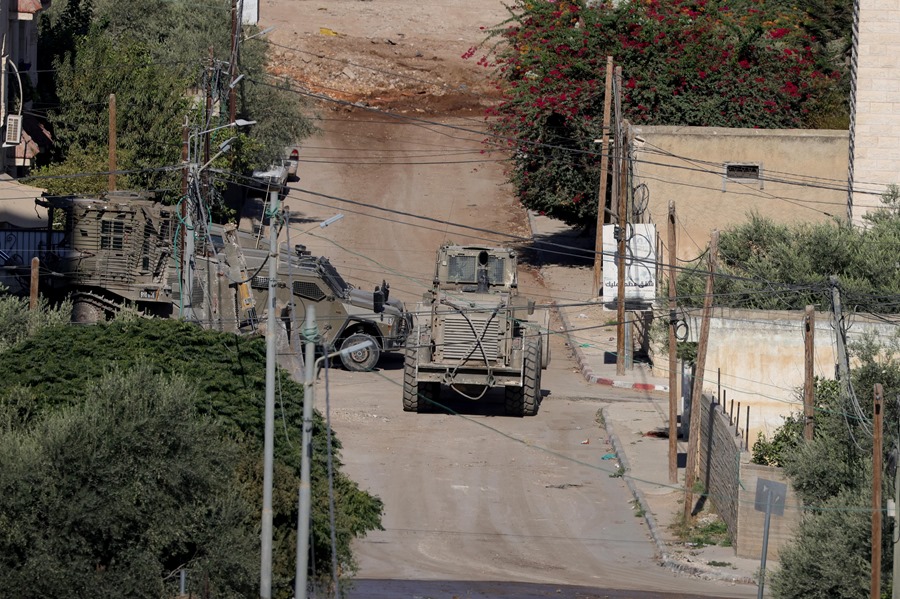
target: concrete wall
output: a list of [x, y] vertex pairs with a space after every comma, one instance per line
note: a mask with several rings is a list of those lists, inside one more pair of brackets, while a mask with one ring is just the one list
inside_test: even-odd
[[[725, 408], [730, 411], [732, 402], [741, 404], [740, 422], [745, 422], [749, 405], [749, 440], [751, 449], [760, 431], [769, 438], [782, 423], [785, 415], [802, 411], [801, 391], [804, 379], [803, 311], [772, 311], [714, 308], [711, 320], [704, 384], [705, 392], [719, 395]], [[816, 312], [815, 317], [815, 341], [814, 374], [819, 377], [835, 379], [835, 337], [830, 313]], [[873, 334], [884, 341], [893, 338], [899, 322], [885, 322], [854, 316], [848, 335], [848, 344], [859, 340], [866, 334]], [[690, 341], [696, 341], [700, 329], [701, 309], [692, 309], [687, 315]], [[667, 359], [662, 356], [655, 361], [659, 376], [666, 376]], [[721, 379], [721, 394], [716, 390]]]
[[702, 481], [717, 512], [727, 524], [732, 539], [736, 544], [740, 535], [738, 516], [739, 509], [738, 490], [740, 485], [741, 439], [729, 424], [729, 419], [712, 396], [704, 394], [701, 401], [700, 434], [701, 447], [700, 472], [699, 480]]
[[[677, 230], [677, 255], [684, 260], [694, 258], [707, 247], [712, 229], [723, 229], [746, 221], [748, 213], [755, 212], [781, 223], [820, 221], [829, 218], [826, 213], [846, 219], [847, 191], [848, 135], [847, 131], [738, 129], [703, 127], [635, 126], [635, 184], [645, 184], [650, 194], [645, 220], [658, 224], [664, 240], [669, 200], [675, 201], [679, 226]], [[737, 180], [726, 177], [726, 163], [757, 164], [761, 180]]]
[[854, 222], [859, 223], [865, 213], [880, 205], [878, 194], [890, 183], [900, 183], [900, 55], [895, 48], [900, 35], [900, 4], [895, 0], [860, 0], [857, 82], [856, 83], [856, 119], [855, 123], [853, 204], [852, 215]]
[[[788, 480], [780, 468], [753, 464], [747, 461], [741, 463], [738, 497], [739, 508], [738, 519], [739, 540], [735, 545], [737, 556], [760, 559], [761, 555], [765, 520], [765, 512], [756, 510], [755, 505], [757, 483], [759, 479], [785, 483], [787, 488], [784, 504], [784, 512], [782, 516], [771, 515], [770, 522], [767, 558], [778, 559], [780, 549], [788, 542], [794, 539], [800, 523], [802, 514], [800, 501]], [[744, 454], [744, 458], [749, 459], [749, 454]]]
[[765, 513], [756, 510], [755, 501], [757, 482], [759, 478], [787, 484], [787, 491], [783, 516], [771, 516], [770, 521], [768, 558], [777, 559], [780, 548], [793, 539], [801, 518], [800, 502], [788, 481], [779, 468], [750, 464], [750, 453], [742, 450], [742, 431], [733, 425], [734, 419], [723, 411], [730, 406], [720, 405], [712, 395], [704, 395], [701, 402], [700, 477], [717, 512], [726, 524], [732, 539], [736, 555], [749, 558], [761, 558]]

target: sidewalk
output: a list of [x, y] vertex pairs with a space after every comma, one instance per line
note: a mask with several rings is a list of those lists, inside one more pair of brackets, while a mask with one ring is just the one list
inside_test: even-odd
[[[737, 557], [732, 547], [710, 546], [692, 546], [681, 542], [670, 528], [683, 512], [683, 466], [679, 470], [677, 483], [670, 483], [668, 472], [668, 380], [653, 376], [649, 365], [637, 362], [622, 375], [616, 375], [616, 312], [604, 309], [599, 303], [592, 303], [593, 267], [588, 258], [572, 259], [572, 254], [585, 256], [577, 248], [593, 249], [593, 241], [585, 239], [560, 222], [529, 213], [541, 274], [548, 289], [552, 289], [557, 300], [558, 312], [580, 371], [587, 381], [603, 386], [642, 392], [643, 397], [629, 396], [627, 401], [613, 402], [601, 410], [609, 441], [624, 472], [623, 477], [642, 510], [658, 552], [658, 562], [673, 571], [688, 575], [746, 585], [748, 597], [757, 595], [756, 577], [760, 561]], [[678, 453], [686, 454], [686, 443], [678, 442]]]

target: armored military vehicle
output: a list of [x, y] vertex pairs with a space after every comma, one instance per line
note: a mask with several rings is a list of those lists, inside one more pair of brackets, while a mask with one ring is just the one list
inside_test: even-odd
[[[262, 267], [269, 252], [255, 249], [256, 236], [240, 235], [232, 226], [210, 225], [207, 232], [187, 223], [177, 207], [161, 205], [152, 194], [141, 192], [108, 192], [95, 197], [52, 197], [37, 201], [49, 211], [48, 249], [42, 265], [53, 274], [42, 283], [42, 288], [73, 297], [73, 321], [83, 323], [105, 320], [129, 305], [144, 316], [182, 318], [208, 328], [252, 335], [259, 332], [258, 306], [267, 306], [268, 269]], [[402, 349], [413, 320], [401, 301], [389, 297], [389, 285], [385, 282], [372, 292], [359, 289], [345, 281], [327, 258], [310, 256], [301, 246], [290, 251], [282, 246], [278, 263], [277, 308], [288, 335], [292, 336], [291, 322], [303, 323], [306, 305], [315, 304], [321, 347], [329, 352], [372, 339], [372, 346], [341, 358], [349, 370], [372, 370], [383, 352]], [[50, 243], [51, 233], [63, 235], [61, 241]]]
[[[340, 355], [344, 367], [353, 371], [369, 371], [375, 367], [382, 352], [402, 350], [413, 325], [412, 318], [401, 301], [390, 297], [390, 286], [384, 281], [372, 291], [360, 289], [347, 282], [325, 256], [314, 256], [301, 244], [290, 249], [283, 243], [279, 250], [277, 273], [276, 304], [291, 336], [293, 323], [303, 326], [308, 305], [314, 305], [320, 343], [327, 352], [348, 348], [366, 341], [372, 341], [367, 348]], [[267, 270], [263, 268], [268, 251], [243, 248], [243, 254], [249, 271], [257, 273], [249, 280], [258, 305], [267, 305], [269, 285]]]
[[548, 335], [549, 313], [545, 310], [536, 311], [534, 302], [518, 293], [516, 251], [505, 248], [445, 244], [438, 250], [433, 284], [417, 310], [419, 323], [408, 339], [405, 354], [403, 393], [403, 408], [407, 411], [427, 412], [435, 409], [444, 385], [471, 400], [482, 399], [492, 387], [505, 388], [505, 412], [516, 417], [537, 414], [541, 397], [541, 372], [549, 364], [550, 352]]
[[82, 323], [102, 320], [121, 309], [128, 302], [145, 314], [164, 317], [171, 316], [175, 299], [170, 279], [176, 271], [172, 258], [176, 249], [173, 244], [175, 223], [175, 208], [161, 205], [151, 194], [139, 192], [111, 192], [97, 197], [52, 197], [36, 201], [47, 209], [51, 230], [55, 228], [63, 231], [62, 240], [51, 245], [44, 259], [44, 266], [57, 275], [46, 279], [47, 286], [71, 294], [74, 303], [73, 321]]

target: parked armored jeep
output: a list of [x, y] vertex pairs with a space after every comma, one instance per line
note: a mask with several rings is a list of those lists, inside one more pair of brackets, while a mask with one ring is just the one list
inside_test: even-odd
[[438, 250], [433, 284], [417, 311], [419, 323], [408, 339], [405, 354], [403, 393], [403, 406], [406, 411], [426, 412], [436, 409], [443, 385], [472, 400], [482, 399], [492, 387], [505, 388], [505, 412], [516, 417], [537, 414], [541, 397], [541, 372], [549, 364], [550, 352], [548, 335], [549, 313], [545, 310], [536, 311], [534, 302], [518, 293], [516, 252], [512, 249], [445, 244]]
[[[369, 345], [363, 349], [340, 355], [344, 367], [353, 371], [370, 371], [376, 366], [383, 352], [402, 350], [413, 325], [412, 316], [401, 301], [390, 297], [390, 286], [384, 281], [372, 291], [360, 289], [347, 282], [325, 256], [314, 256], [302, 245], [296, 245], [290, 250], [282, 243], [279, 252], [276, 304], [281, 307], [281, 315], [290, 332], [289, 321], [302, 327], [308, 306], [315, 305], [315, 313], [320, 345], [325, 352], [332, 352], [370, 341]], [[258, 305], [267, 305], [269, 282], [266, 269], [260, 269], [268, 252], [260, 250], [243, 249], [248, 269], [252, 272], [259, 270], [250, 283]]]

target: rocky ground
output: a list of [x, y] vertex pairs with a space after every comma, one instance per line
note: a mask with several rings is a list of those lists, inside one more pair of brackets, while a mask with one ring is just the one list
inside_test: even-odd
[[260, 27], [277, 26], [268, 36], [273, 54], [271, 72], [291, 79], [318, 93], [334, 98], [399, 112], [413, 112], [448, 115], [483, 113], [485, 107], [496, 101], [496, 91], [488, 80], [488, 68], [477, 64], [483, 50], [464, 58], [470, 48], [477, 47], [486, 40], [487, 30], [501, 23], [508, 15], [502, 2], [495, 0], [445, 0], [427, 3], [398, 0], [262, 0], [260, 11]]

